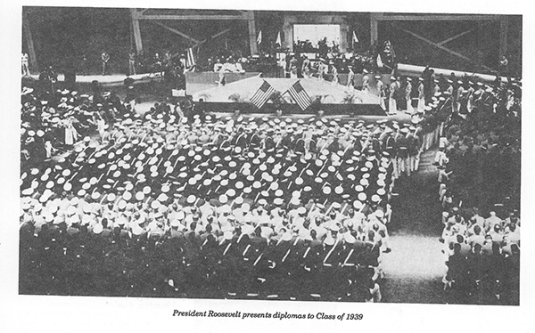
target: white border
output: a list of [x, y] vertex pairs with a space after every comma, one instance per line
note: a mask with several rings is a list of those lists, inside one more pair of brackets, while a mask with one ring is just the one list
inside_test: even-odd
[[[21, 5], [120, 7], [145, 7], [148, 3], [138, 0], [120, 1], [116, 0], [62, 1], [9, 1], [0, 5], [1, 13], [0, 89], [2, 104], [0, 127], [1, 156], [0, 171], [0, 200], [2, 207], [0, 226], [0, 332], [83, 332], [138, 331], [153, 332], [163, 330], [174, 332], [189, 330], [196, 332], [242, 331], [248, 329], [259, 331], [328, 331], [342, 329], [365, 332], [418, 332], [422, 331], [495, 332], [502, 331], [531, 332], [534, 306], [533, 282], [535, 278], [533, 267], [533, 222], [529, 219], [534, 215], [531, 190], [533, 179], [531, 173], [533, 150], [533, 96], [532, 92], [533, 58], [533, 12], [521, 1], [446, 1], [438, 3], [434, 1], [410, 1], [388, 0], [363, 2], [346, 0], [326, 1], [295, 1], [273, 0], [261, 2], [229, 0], [223, 2], [205, 1], [163, 1], [149, 3], [151, 7], [170, 8], [288, 10], [410, 12], [504, 14], [523, 14], [523, 59], [524, 94], [523, 105], [523, 157], [522, 206], [523, 232], [521, 291], [521, 305], [516, 307], [407, 304], [382, 304], [246, 301], [77, 297], [18, 296], [18, 228], [19, 134], [20, 54], [22, 25], [21, 20]], [[190, 309], [224, 311], [315, 313], [341, 314], [351, 312], [364, 314], [364, 321], [276, 320], [272, 319], [256, 320], [202, 318], [179, 318], [170, 316], [174, 309], [186, 310]]]

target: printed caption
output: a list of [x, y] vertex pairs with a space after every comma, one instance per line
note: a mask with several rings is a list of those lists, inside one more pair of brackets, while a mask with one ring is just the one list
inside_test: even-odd
[[363, 314], [357, 313], [347, 313], [335, 314], [323, 312], [311, 313], [293, 313], [276, 311], [278, 312], [244, 312], [240, 311], [228, 312], [222, 312], [210, 310], [201, 311], [193, 310], [178, 310], [174, 309], [172, 315], [175, 317], [198, 317], [221, 318], [252, 319], [269, 319], [284, 320], [288, 319], [305, 320], [309, 320], [356, 321], [363, 320]]

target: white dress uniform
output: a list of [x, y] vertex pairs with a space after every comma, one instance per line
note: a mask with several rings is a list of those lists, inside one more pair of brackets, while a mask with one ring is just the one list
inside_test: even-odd
[[412, 92], [412, 83], [410, 82], [408, 82], [406, 87], [405, 90], [405, 97], [407, 105], [407, 110], [409, 113], [413, 113], [414, 112], [414, 108], [412, 106], [411, 94]]
[[417, 107], [418, 111], [423, 111], [425, 106], [425, 101], [424, 86], [423, 82], [420, 82], [418, 88], [418, 105]]
[[380, 105], [383, 110], [387, 110], [386, 109], [384, 98], [384, 91], [383, 89], [384, 85], [382, 81], [378, 79], [376, 88], [378, 93], [379, 103]]
[[363, 76], [362, 81], [362, 91], [367, 92], [369, 92], [369, 80], [370, 80], [368, 75], [367, 74]]
[[65, 126], [65, 144], [68, 145], [73, 145], [76, 141], [78, 137], [78, 134], [72, 123], [72, 119], [70, 119], [66, 121]]
[[398, 87], [397, 85], [397, 81], [393, 81], [390, 85], [389, 102], [389, 112], [391, 113], [397, 111], [397, 103], [395, 97], [395, 93]]

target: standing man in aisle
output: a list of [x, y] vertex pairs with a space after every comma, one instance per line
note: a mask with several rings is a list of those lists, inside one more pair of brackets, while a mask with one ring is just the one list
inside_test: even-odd
[[404, 173], [408, 176], [410, 176], [410, 165], [409, 160], [410, 162], [409, 149], [409, 129], [405, 127], [399, 130], [398, 135], [396, 139], [397, 157], [398, 174], [400, 175]]
[[421, 150], [421, 142], [420, 138], [418, 134], [418, 127], [414, 126], [410, 126], [409, 129], [410, 133], [407, 137], [409, 142], [409, 169], [411, 172], [415, 172], [418, 170], [419, 166]]

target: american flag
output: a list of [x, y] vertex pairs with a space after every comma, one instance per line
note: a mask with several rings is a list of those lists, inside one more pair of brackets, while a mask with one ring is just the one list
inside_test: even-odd
[[359, 43], [359, 41], [356, 35], [355, 31], [353, 31], [352, 41], [356, 43]]
[[186, 68], [190, 68], [195, 65], [196, 65], [195, 58], [193, 52], [193, 48], [189, 48], [187, 51], [186, 64]]
[[275, 90], [268, 82], [264, 80], [263, 84], [260, 87], [250, 99], [250, 102], [256, 106], [257, 108], [261, 108], [269, 99], [271, 95], [275, 92]]
[[307, 109], [311, 104], [311, 101], [309, 96], [305, 90], [304, 90], [299, 81], [298, 81], [288, 89], [288, 92], [297, 103], [300, 107], [303, 110]]
[[378, 68], [382, 68], [384, 65], [383, 60], [382, 62], [381, 56], [379, 53], [377, 56], [377, 60], [376, 60]]

